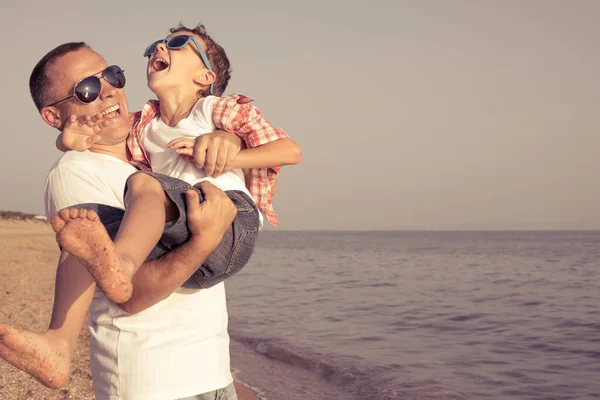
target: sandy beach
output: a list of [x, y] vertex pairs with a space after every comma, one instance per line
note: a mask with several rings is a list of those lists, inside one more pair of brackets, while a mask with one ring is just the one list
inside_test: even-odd
[[[28, 220], [20, 221], [0, 220], [0, 305], [0, 322], [7, 323], [37, 331], [46, 330], [50, 317], [54, 287], [54, 278], [59, 252], [52, 229], [46, 222]], [[60, 390], [49, 390], [28, 375], [16, 369], [0, 359], [0, 400], [33, 399], [47, 400], [58, 399], [74, 399], [81, 400], [94, 399], [89, 361], [89, 350], [87, 329], [83, 328], [80, 337], [76, 355], [71, 366], [71, 378], [66, 386]], [[240, 400], [258, 400], [253, 391], [236, 382], [237, 393]]]

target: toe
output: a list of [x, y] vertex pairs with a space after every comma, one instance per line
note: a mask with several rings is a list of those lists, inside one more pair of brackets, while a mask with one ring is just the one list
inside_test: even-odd
[[65, 208], [65, 209], [60, 210], [58, 214], [65, 222], [69, 220], [70, 220], [70, 210], [69, 208]]
[[61, 217], [60, 213], [55, 213], [51, 218], [51, 225], [53, 229], [56, 233], [60, 232], [64, 227], [66, 223], [65, 224], [65, 220]]
[[88, 210], [87, 218], [90, 220], [95, 221], [99, 219], [99, 217], [95, 210]]

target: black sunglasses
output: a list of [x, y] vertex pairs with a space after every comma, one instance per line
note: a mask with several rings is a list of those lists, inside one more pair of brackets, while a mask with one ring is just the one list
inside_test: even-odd
[[124, 71], [119, 66], [113, 65], [93, 75], [87, 77], [78, 82], [74, 87], [73, 94], [63, 99], [48, 105], [47, 107], [55, 105], [75, 97], [83, 104], [87, 104], [91, 103], [97, 99], [101, 91], [101, 80], [96, 75], [101, 74], [101, 78], [105, 79], [110, 85], [118, 89], [123, 88], [126, 82]]

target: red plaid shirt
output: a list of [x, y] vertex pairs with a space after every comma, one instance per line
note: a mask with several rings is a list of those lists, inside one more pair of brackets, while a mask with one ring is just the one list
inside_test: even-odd
[[[262, 118], [262, 113], [250, 103], [254, 100], [241, 94], [235, 94], [225, 97], [219, 97], [214, 104], [212, 118], [213, 122], [217, 129], [235, 133], [245, 141], [247, 148], [256, 147], [280, 139], [289, 137], [285, 132], [272, 126], [269, 122]], [[133, 129], [127, 140], [127, 144], [131, 154], [131, 164], [140, 169], [151, 170], [149, 159], [143, 146], [144, 127], [154, 118], [160, 115], [159, 102], [155, 100], [149, 100], [144, 106], [141, 111], [130, 114], [130, 121]], [[281, 167], [252, 169], [251, 174], [250, 192], [254, 198], [258, 208], [272, 225], [278, 226], [278, 221], [272, 203], [271, 188]]]

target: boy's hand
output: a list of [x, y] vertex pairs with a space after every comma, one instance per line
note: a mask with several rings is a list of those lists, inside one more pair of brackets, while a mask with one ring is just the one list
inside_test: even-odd
[[79, 151], [83, 151], [88, 149], [95, 143], [99, 141], [102, 137], [97, 134], [101, 131], [105, 124], [104, 122], [98, 122], [100, 118], [100, 114], [93, 117], [85, 116], [78, 118], [72, 114], [70, 118], [65, 124], [62, 132], [61, 139], [63, 145], [68, 149]]
[[183, 156], [189, 156], [198, 168], [204, 168], [206, 175], [216, 178], [224, 173], [229, 172], [233, 169], [233, 163], [242, 147], [242, 139], [233, 133], [224, 131], [217, 131], [202, 135], [194, 139], [184, 137], [175, 139], [167, 144], [168, 147]]
[[208, 181], [204, 181], [194, 186], [201, 190], [204, 195], [204, 202], [200, 203], [198, 195], [193, 189], [186, 192], [187, 212], [187, 223], [193, 239], [214, 244], [215, 249], [221, 241], [223, 236], [232, 224], [237, 212], [237, 210], [230, 198], [222, 191]]

